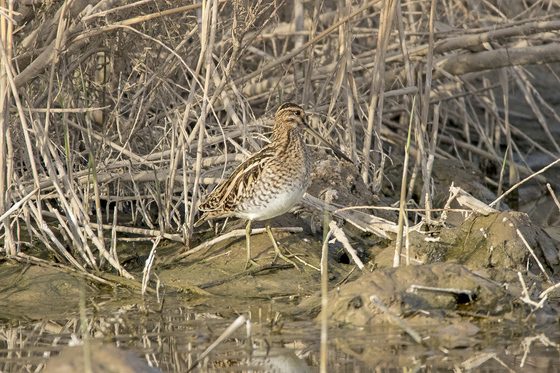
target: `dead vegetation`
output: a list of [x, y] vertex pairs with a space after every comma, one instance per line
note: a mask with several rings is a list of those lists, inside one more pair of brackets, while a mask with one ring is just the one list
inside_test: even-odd
[[[361, 179], [372, 192], [379, 193], [388, 181], [383, 176], [393, 154], [402, 155], [411, 128], [409, 175], [402, 201], [413, 198], [419, 206], [429, 208], [434, 198], [431, 177], [434, 160], [471, 160], [479, 165], [498, 194], [533, 172], [525, 158], [538, 152], [550, 163], [559, 158], [557, 102], [549, 102], [548, 90], [558, 91], [560, 8], [555, 0], [515, 1], [397, 1], [393, 0], [292, 2], [211, 0], [191, 5], [178, 1], [141, 1], [124, 4], [113, 0], [92, 1], [3, 1], [0, 99], [0, 206], [4, 254], [17, 258], [39, 242], [57, 261], [79, 270], [94, 271], [108, 265], [127, 277], [132, 277], [120, 264], [116, 248], [124, 233], [145, 241], [160, 237], [189, 244], [200, 198], [236, 163], [262, 146], [271, 130], [269, 120], [262, 116], [288, 100], [304, 105], [311, 115], [311, 123], [324, 136], [336, 144], [356, 163]], [[528, 120], [540, 124], [529, 134], [518, 126]], [[512, 91], [523, 93], [524, 104], [510, 101]], [[542, 63], [537, 78], [525, 67]]]

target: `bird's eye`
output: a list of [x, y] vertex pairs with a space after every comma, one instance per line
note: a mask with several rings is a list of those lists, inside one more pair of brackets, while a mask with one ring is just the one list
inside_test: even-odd
[[300, 110], [297, 110], [293, 113], [296, 113], [294, 114], [298, 116], [302, 113], [301, 112]]

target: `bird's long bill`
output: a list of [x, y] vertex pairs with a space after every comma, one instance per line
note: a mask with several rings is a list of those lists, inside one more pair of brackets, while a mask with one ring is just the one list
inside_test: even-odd
[[322, 143], [331, 149], [338, 157], [343, 159], [351, 163], [353, 163], [351, 159], [344, 154], [339, 148], [333, 145], [326, 140], [318, 133], [308, 125], [306, 124], [304, 127], [307, 131], [318, 139], [319, 139], [321, 143]]

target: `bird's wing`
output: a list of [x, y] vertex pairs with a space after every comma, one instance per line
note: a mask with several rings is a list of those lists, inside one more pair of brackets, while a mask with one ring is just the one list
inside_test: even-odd
[[204, 203], [200, 205], [199, 210], [204, 211], [225, 211], [223, 212], [232, 211], [235, 206], [238, 202], [240, 198], [247, 194], [247, 192], [261, 175], [263, 170], [274, 156], [274, 148], [269, 144], [240, 164], [228, 178], [206, 197]]

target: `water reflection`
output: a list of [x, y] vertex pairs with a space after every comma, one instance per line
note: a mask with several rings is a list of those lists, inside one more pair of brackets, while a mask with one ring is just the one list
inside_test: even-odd
[[[186, 372], [202, 354], [234, 320], [231, 309], [220, 313], [209, 313], [187, 308], [167, 299], [167, 306], [160, 312], [136, 306], [116, 309], [103, 315], [90, 312], [86, 320], [89, 339], [87, 349], [81, 338], [79, 317], [35, 322], [10, 321], [0, 325], [0, 372], [82, 372], [89, 363], [93, 371], [138, 372]], [[498, 325], [496, 331], [478, 332], [475, 342], [449, 349], [430, 342], [433, 337], [429, 327], [418, 330], [426, 343], [416, 344], [400, 330], [393, 327], [378, 327], [366, 329], [332, 328], [329, 333], [328, 366], [332, 372], [462, 372], [471, 371], [504, 372], [519, 371], [528, 372], [559, 371], [560, 364], [557, 328], [525, 337], [504, 336]], [[199, 363], [193, 372], [317, 372], [319, 368], [319, 330], [315, 322], [284, 320], [282, 326], [274, 325], [263, 316], [261, 320], [255, 320], [240, 327]], [[89, 350], [90, 362], [83, 358], [84, 349]]]

